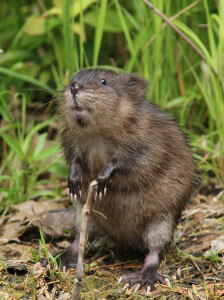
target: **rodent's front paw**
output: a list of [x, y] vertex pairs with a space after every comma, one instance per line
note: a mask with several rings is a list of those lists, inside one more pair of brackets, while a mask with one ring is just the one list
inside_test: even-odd
[[102, 197], [106, 195], [107, 189], [107, 184], [108, 180], [107, 176], [106, 176], [99, 174], [97, 178], [98, 185], [98, 189], [96, 193], [96, 197], [98, 196], [101, 201], [102, 199]]
[[70, 195], [72, 201], [73, 197], [74, 197], [76, 201], [78, 199], [76, 198], [81, 198], [81, 186], [82, 178], [78, 176], [73, 176], [75, 177], [69, 176], [68, 179], [68, 192]]
[[116, 164], [115, 166], [113, 162], [109, 162], [111, 163], [106, 164], [99, 174], [97, 178], [98, 186], [98, 190], [96, 194], [96, 198], [97, 198], [97, 195], [101, 201], [102, 197], [106, 195], [107, 189], [107, 185], [110, 180], [111, 182], [111, 179], [116, 168]]

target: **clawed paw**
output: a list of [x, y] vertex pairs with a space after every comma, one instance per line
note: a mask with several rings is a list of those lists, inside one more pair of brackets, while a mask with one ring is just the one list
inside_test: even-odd
[[147, 285], [146, 292], [147, 296], [151, 291], [152, 290], [155, 283], [158, 282], [165, 285], [170, 284], [170, 283], [169, 279], [164, 277], [164, 276], [159, 275], [156, 271], [147, 271], [149, 272], [144, 271], [146, 272], [142, 272], [127, 274], [123, 275], [119, 278], [118, 283], [119, 284], [122, 282], [127, 282], [124, 286], [121, 291], [124, 291], [128, 289], [133, 289], [134, 293], [135, 293], [139, 290], [145, 285]]
[[70, 196], [71, 200], [75, 199], [76, 202], [77, 198], [81, 198], [82, 192], [81, 194], [81, 190], [82, 178], [77, 176], [73, 177], [70, 177], [69, 175], [68, 180], [68, 193]]
[[99, 175], [97, 179], [98, 184], [98, 188], [96, 193], [95, 196], [95, 201], [98, 197], [100, 201], [102, 200], [103, 196], [105, 196], [107, 192], [107, 177], [100, 175]]

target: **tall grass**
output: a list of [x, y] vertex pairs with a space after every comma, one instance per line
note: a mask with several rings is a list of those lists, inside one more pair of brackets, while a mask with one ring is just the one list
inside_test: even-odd
[[100, 6], [98, 17], [98, 19], [95, 32], [94, 50], [93, 57], [93, 66], [97, 66], [99, 54], [101, 42], [102, 40], [104, 24], [105, 20], [107, 5], [107, 0], [102, 0]]
[[[205, 57], [204, 61], [186, 41], [169, 26], [142, 1], [136, 0], [127, 2], [120, 0], [94, 0], [32, 1], [28, 4], [18, 5], [17, 1], [10, 0], [2, 4], [0, 31], [0, 47], [4, 52], [0, 56], [1, 121], [3, 125], [0, 132], [2, 149], [0, 174], [4, 186], [6, 179], [12, 177], [13, 171], [10, 167], [10, 161], [21, 161], [16, 166], [17, 170], [24, 170], [26, 166], [32, 174], [36, 173], [28, 194], [35, 193], [35, 183], [39, 182], [40, 172], [49, 172], [48, 168], [43, 169], [39, 167], [46, 157], [35, 161], [42, 151], [47, 151], [44, 147], [47, 137], [38, 126], [48, 126], [50, 121], [40, 124], [27, 122], [24, 104], [28, 105], [37, 100], [43, 102], [56, 96], [54, 90], [62, 90], [74, 73], [84, 67], [100, 65], [110, 65], [121, 68], [129, 72], [137, 72], [150, 82], [149, 97], [156, 103], [176, 116], [181, 125], [191, 137], [196, 150], [199, 164], [204, 174], [214, 175], [220, 180], [224, 180], [224, 103], [223, 99], [224, 93], [224, 0], [216, 1], [198, 0], [190, 3], [186, 0], [180, 1], [150, 1], [154, 6], [169, 19], [192, 41]], [[11, 97], [21, 112], [16, 120], [11, 109]], [[34, 146], [32, 138], [27, 138], [34, 130], [40, 146]], [[20, 195], [24, 194], [24, 188], [20, 188]], [[55, 154], [58, 150], [53, 150], [49, 155]], [[23, 182], [23, 175], [17, 182]], [[41, 89], [47, 93], [35, 91]], [[24, 89], [31, 89], [27, 93]], [[18, 187], [24, 186], [18, 183]]]
[[203, 138], [205, 142], [201, 148], [205, 150], [209, 156], [211, 162], [213, 162], [210, 167], [211, 170], [215, 171], [217, 177], [224, 180], [224, 102], [224, 68], [223, 60], [224, 56], [224, 18], [223, 20], [224, 12], [224, 0], [219, 1], [218, 11], [215, 15], [210, 13], [207, 1], [203, 0], [204, 9], [206, 17], [207, 31], [207, 41], [208, 45], [207, 47], [192, 30], [182, 23], [178, 21], [177, 25], [190, 37], [191, 37], [203, 53], [206, 58], [206, 62], [201, 62], [201, 73], [198, 73], [196, 69], [192, 65], [186, 54], [183, 54], [189, 66], [196, 83], [203, 97], [203, 100], [206, 105], [208, 117], [207, 121], [203, 127], [205, 134]]
[[[77, 55], [73, 55], [74, 41], [74, 36], [72, 30], [72, 25], [73, 21], [71, 12], [71, 8], [73, 3], [73, 1], [71, 1], [63, 0], [62, 18], [63, 32], [64, 45], [65, 55], [65, 67], [68, 72], [68, 77], [69, 79], [72, 75], [74, 71], [75, 65], [77, 69], [78, 65], [79, 66], [78, 56]], [[76, 59], [76, 62], [73, 61]]]
[[[45, 188], [40, 189], [40, 185], [48, 182], [45, 180], [38, 178], [47, 172], [52, 172], [51, 168], [57, 166], [61, 160], [58, 157], [59, 148], [57, 144], [53, 143], [46, 148], [44, 147], [47, 139], [47, 129], [49, 125], [55, 119], [51, 118], [36, 124], [33, 120], [27, 121], [26, 106], [26, 98], [25, 94], [15, 93], [10, 104], [10, 105], [13, 110], [13, 114], [9, 109], [9, 104], [7, 103], [8, 93], [2, 92], [0, 95], [0, 113], [4, 119], [0, 130], [0, 135], [2, 139], [2, 162], [0, 168], [0, 181], [2, 184], [0, 190], [4, 198], [0, 204], [0, 208], [4, 208], [3, 213], [4, 215], [12, 204], [17, 203], [38, 195], [38, 197], [50, 195], [55, 197], [57, 194], [56, 189], [48, 190]], [[21, 109], [17, 110], [20, 105]], [[37, 186], [37, 180], [39, 186]]]

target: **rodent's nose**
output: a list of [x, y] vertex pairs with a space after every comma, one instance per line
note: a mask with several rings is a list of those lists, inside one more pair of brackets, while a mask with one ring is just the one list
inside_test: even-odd
[[73, 82], [70, 86], [71, 93], [72, 93], [74, 97], [78, 92], [80, 89], [80, 85], [75, 82]]

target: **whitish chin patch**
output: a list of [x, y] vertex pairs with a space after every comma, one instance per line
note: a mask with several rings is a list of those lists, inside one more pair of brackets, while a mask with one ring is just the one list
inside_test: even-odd
[[75, 106], [72, 110], [74, 113], [75, 117], [81, 117], [85, 115], [86, 115], [87, 112], [86, 109], [83, 108], [78, 106]]
[[85, 125], [85, 117], [87, 113], [86, 109], [77, 106], [72, 109], [72, 110], [74, 114], [74, 116], [78, 124], [82, 127], [86, 126]]

